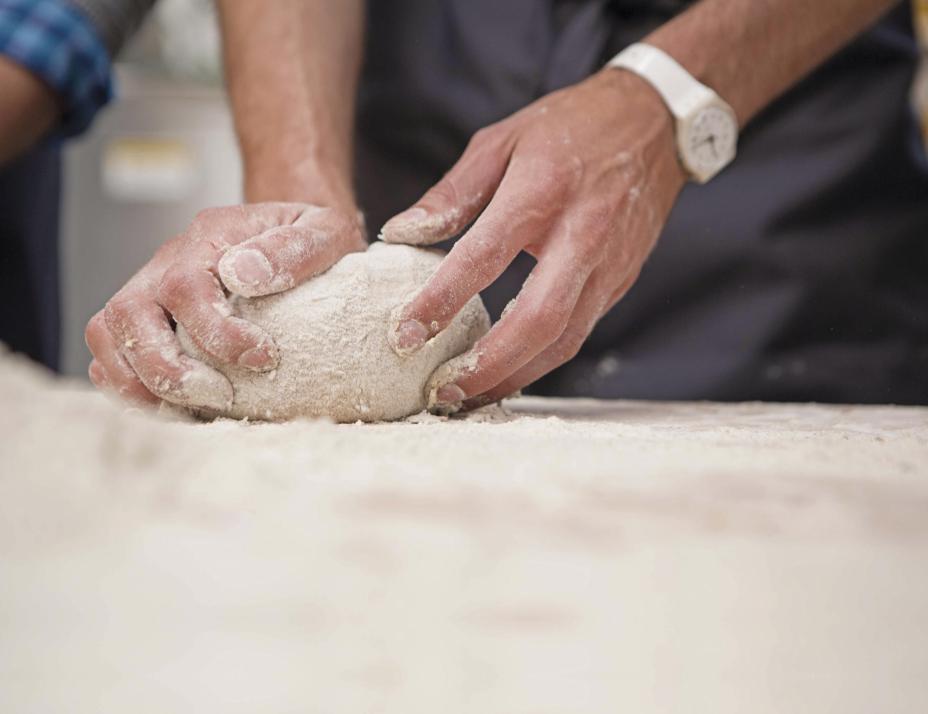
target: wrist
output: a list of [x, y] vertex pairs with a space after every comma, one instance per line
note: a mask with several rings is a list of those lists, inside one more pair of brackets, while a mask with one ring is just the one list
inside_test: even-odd
[[356, 203], [350, 173], [344, 165], [309, 158], [299, 159], [290, 157], [286, 160], [250, 160], [245, 157], [244, 190], [246, 203], [256, 203], [273, 201], [306, 203], [354, 210]]
[[600, 88], [603, 106], [616, 115], [616, 125], [632, 131], [635, 137], [644, 141], [647, 161], [660, 166], [660, 173], [678, 192], [689, 179], [678, 155], [676, 136], [676, 122], [672, 113], [658, 93], [650, 83], [633, 73], [623, 69], [607, 67], [592, 75], [589, 80]]
[[709, 50], [704, 43], [698, 42], [687, 22], [671, 21], [656, 30], [644, 38], [642, 42], [663, 51], [681, 65], [694, 78], [719, 92], [722, 88], [717, 87], [718, 78], [713, 76], [711, 69], [717, 63], [712, 61], [708, 56]]
[[736, 22], [734, 26], [719, 21], [719, 10], [696, 5], [658, 28], [641, 41], [664, 52], [671, 57], [693, 77], [713, 90], [729, 104], [735, 113], [739, 126], [745, 126], [765, 102], [763, 82], [757, 80], [756, 73], [744, 73], [744, 66], [748, 62], [744, 48], [745, 44], [757, 44], [758, 40], [745, 38], [745, 31]]

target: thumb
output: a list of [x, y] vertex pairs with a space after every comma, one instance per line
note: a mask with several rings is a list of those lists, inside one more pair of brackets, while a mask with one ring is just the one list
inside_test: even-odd
[[451, 170], [412, 207], [389, 220], [381, 230], [380, 239], [389, 243], [402, 243], [412, 245], [431, 245], [450, 238], [459, 233], [476, 218], [489, 202], [500, 183], [508, 165], [510, 150], [507, 141], [500, 141], [499, 129], [484, 129], [474, 135], [461, 157]]
[[218, 268], [221, 280], [230, 292], [245, 297], [263, 296], [287, 290], [328, 269], [346, 253], [363, 250], [366, 246], [359, 223], [346, 218], [332, 208], [307, 209], [293, 224], [272, 228], [229, 249], [219, 261]]

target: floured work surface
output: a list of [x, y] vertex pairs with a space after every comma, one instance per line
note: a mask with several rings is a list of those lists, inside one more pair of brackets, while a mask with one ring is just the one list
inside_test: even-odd
[[20, 361], [4, 356], [0, 371], [0, 711], [19, 714], [381, 712], [583, 713], [588, 712], [928, 712], [928, 409], [521, 400], [510, 404], [510, 417], [484, 413], [466, 420], [343, 426], [309, 422], [274, 425], [168, 423], [122, 412], [87, 390], [55, 383]]

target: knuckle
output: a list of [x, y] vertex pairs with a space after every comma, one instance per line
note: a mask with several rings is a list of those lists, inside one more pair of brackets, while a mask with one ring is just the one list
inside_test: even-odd
[[509, 151], [514, 145], [517, 137], [510, 123], [506, 119], [479, 129], [473, 134], [468, 142], [465, 154], [472, 154], [478, 156], [484, 154], [496, 154], [502, 151]]
[[631, 288], [639, 278], [642, 268], [639, 264], [628, 268], [625, 276], [618, 285], [613, 288], [610, 293], [607, 293], [608, 297], [605, 308], [621, 299]]
[[456, 308], [454, 297], [454, 283], [443, 279], [436, 273], [437, 280], [431, 281], [413, 298], [402, 312], [403, 317], [415, 319], [431, 329], [431, 323], [435, 321], [442, 325], [453, 315]]
[[562, 164], [554, 162], [540, 162], [533, 172], [533, 187], [536, 193], [549, 201], [556, 203], [569, 193], [576, 180], [576, 175], [564, 169]]
[[348, 252], [358, 252], [366, 250], [368, 244], [365, 237], [366, 231], [363, 215], [358, 222], [351, 223], [342, 234], [345, 243], [345, 247]]
[[532, 327], [532, 331], [535, 336], [549, 343], [554, 342], [562, 333], [569, 317], [569, 312], [565, 306], [553, 300], [544, 300], [528, 308], [523, 317]]
[[185, 271], [182, 267], [173, 267], [168, 269], [162, 277], [158, 284], [157, 291], [157, 296], [160, 303], [170, 309], [176, 306], [183, 301], [184, 296], [189, 292], [190, 284], [189, 278]]
[[615, 229], [617, 222], [617, 214], [622, 211], [622, 200], [605, 199], [593, 197], [583, 202], [581, 206], [582, 210], [578, 212], [579, 223], [583, 230], [589, 232], [608, 233]]
[[553, 172], [554, 176], [558, 183], [562, 191], [575, 190], [581, 183], [585, 174], [587, 173], [587, 165], [585, 161], [578, 156], [570, 156], [556, 163]]
[[231, 318], [220, 318], [212, 325], [212, 329], [203, 331], [197, 336], [202, 344], [203, 349], [212, 356], [222, 361], [229, 362], [236, 360], [241, 354], [252, 348], [260, 346], [263, 342], [261, 336], [250, 330], [240, 328]]
[[501, 251], [487, 234], [474, 234], [465, 240], [461, 240], [455, 247], [459, 249], [459, 259], [472, 276], [482, 281], [494, 277], [498, 271], [498, 266], [501, 261]]
[[93, 316], [89, 321], [86, 326], [84, 333], [85, 342], [92, 352], [100, 344], [105, 335], [108, 331], [102, 310]]
[[468, 143], [468, 148], [474, 149], [478, 149], [488, 145], [494, 141], [496, 134], [496, 125], [490, 125], [479, 129], [471, 136], [471, 138]]
[[433, 186], [429, 193], [429, 202], [442, 206], [453, 206], [458, 205], [460, 197], [460, 193], [455, 183], [455, 179], [451, 175], [447, 175]]
[[546, 195], [553, 194], [560, 190], [561, 184], [552, 166], [546, 164], [543, 166], [539, 166], [539, 170], [534, 173], [533, 183], [535, 191], [541, 194]]
[[598, 234], [589, 233], [578, 236], [572, 236], [568, 250], [568, 264], [577, 268], [588, 267], [595, 267], [603, 258], [605, 251], [605, 243]]
[[577, 356], [586, 340], [586, 335], [582, 330], [567, 328], [552, 348], [552, 357], [559, 364], [565, 363]]
[[165, 360], [153, 357], [137, 362], [136, 370], [144, 386], [152, 393], [160, 397], [166, 396], [176, 392], [181, 387], [183, 374], [181, 369], [172, 365]]
[[354, 212], [342, 211], [336, 211], [332, 209], [327, 209], [326, 214], [326, 223], [331, 225], [331, 232], [340, 235], [350, 235], [359, 234], [363, 231], [366, 221], [364, 213], [359, 210]]
[[[285, 214], [291, 214], [295, 213], [299, 216], [307, 212], [312, 213], [320, 208], [311, 204], [299, 201], [266, 201], [260, 203], [239, 205], [234, 208], [245, 213], [255, 213], [268, 214], [275, 217]], [[224, 207], [227, 212], [231, 207]], [[223, 210], [221, 206], [219, 210]]]
[[103, 312], [105, 322], [110, 331], [115, 332], [121, 331], [130, 318], [132, 311], [130, 302], [119, 293], [118, 293], [106, 303]]
[[208, 225], [224, 218], [228, 211], [228, 208], [224, 207], [209, 207], [200, 210], [194, 215], [193, 223], [197, 225]]
[[88, 377], [93, 384], [98, 387], [104, 382], [104, 373], [99, 361], [93, 360], [88, 368]]
[[638, 262], [632, 264], [628, 273], [623, 283], [624, 291], [626, 291], [640, 278], [643, 267], [642, 263]]

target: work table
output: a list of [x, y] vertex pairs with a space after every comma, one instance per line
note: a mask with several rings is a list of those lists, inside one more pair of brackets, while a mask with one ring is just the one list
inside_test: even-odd
[[526, 398], [458, 420], [423, 416], [392, 424], [177, 422], [122, 410], [79, 384], [57, 382], [21, 360], [0, 355], [0, 712], [81, 714], [171, 712], [571, 712], [928, 712], [928, 409], [811, 405], [615, 402]]

